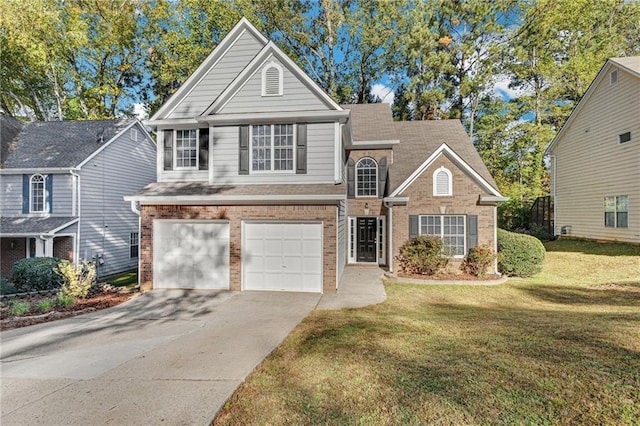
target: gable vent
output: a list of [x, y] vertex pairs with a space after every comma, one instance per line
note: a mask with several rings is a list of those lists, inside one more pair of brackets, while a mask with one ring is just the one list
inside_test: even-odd
[[443, 167], [440, 167], [434, 174], [434, 196], [448, 196], [452, 195], [452, 188], [451, 175], [450, 171]]
[[618, 70], [615, 70], [611, 72], [610, 77], [610, 84], [615, 84], [618, 80]]
[[262, 96], [278, 96], [282, 95], [282, 70], [280, 66], [274, 63], [271, 63], [266, 66], [263, 71], [263, 79]]

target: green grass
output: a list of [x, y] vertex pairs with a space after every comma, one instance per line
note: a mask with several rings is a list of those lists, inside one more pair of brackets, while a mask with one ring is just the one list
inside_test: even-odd
[[313, 312], [251, 375], [226, 404], [215, 424], [361, 424], [366, 425], [409, 424], [629, 424], [638, 424], [640, 414], [640, 247], [617, 244], [602, 245], [563, 240], [547, 244], [547, 256], [542, 273], [529, 279], [511, 280], [501, 286], [431, 286], [387, 284], [388, 301], [362, 309]]
[[131, 270], [133, 271], [128, 271], [114, 276], [108, 277], [104, 280], [108, 283], [113, 286], [119, 287], [126, 286], [132, 284], [137, 284], [138, 280], [138, 275], [137, 270]]

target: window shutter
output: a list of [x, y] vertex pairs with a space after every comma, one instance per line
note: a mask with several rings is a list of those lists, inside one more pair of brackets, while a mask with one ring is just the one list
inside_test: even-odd
[[29, 213], [30, 188], [30, 179], [29, 175], [22, 175], [23, 177], [22, 203], [22, 213], [25, 214]]
[[45, 212], [49, 213], [53, 213], [53, 176], [54, 175], [50, 174], [45, 177], [46, 203], [45, 208]]
[[164, 141], [163, 145], [164, 149], [164, 165], [163, 170], [173, 170], [173, 130], [164, 130]]
[[347, 163], [347, 198], [355, 198], [355, 163], [353, 159], [349, 159]]
[[307, 125], [304, 123], [300, 124], [297, 124], [296, 161], [296, 174], [307, 174]]
[[386, 181], [387, 175], [387, 157], [382, 157], [378, 164], [378, 197], [383, 199], [385, 192]]
[[419, 234], [419, 216], [415, 215], [410, 215], [409, 218], [409, 238], [411, 239], [417, 237]]
[[239, 126], [239, 175], [249, 175], [249, 126]]
[[209, 141], [209, 128], [203, 128], [199, 130], [199, 170], [208, 170], [208, 163]]
[[478, 234], [477, 215], [467, 215], [467, 248], [468, 250], [478, 245]]

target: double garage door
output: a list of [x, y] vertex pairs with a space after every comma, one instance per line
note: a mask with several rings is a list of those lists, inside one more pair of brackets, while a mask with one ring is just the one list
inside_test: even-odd
[[[299, 223], [245, 222], [242, 226], [242, 290], [322, 292], [322, 223]], [[229, 253], [230, 233], [228, 221], [155, 220], [153, 229], [154, 253], [154, 288], [229, 289]]]

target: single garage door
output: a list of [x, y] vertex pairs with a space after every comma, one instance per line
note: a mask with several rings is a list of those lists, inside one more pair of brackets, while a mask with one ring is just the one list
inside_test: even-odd
[[155, 220], [153, 226], [153, 268], [154, 288], [225, 289], [229, 289], [229, 221]]
[[243, 289], [248, 290], [263, 290], [309, 292], [322, 293], [322, 223], [264, 223], [244, 222], [243, 227]]

